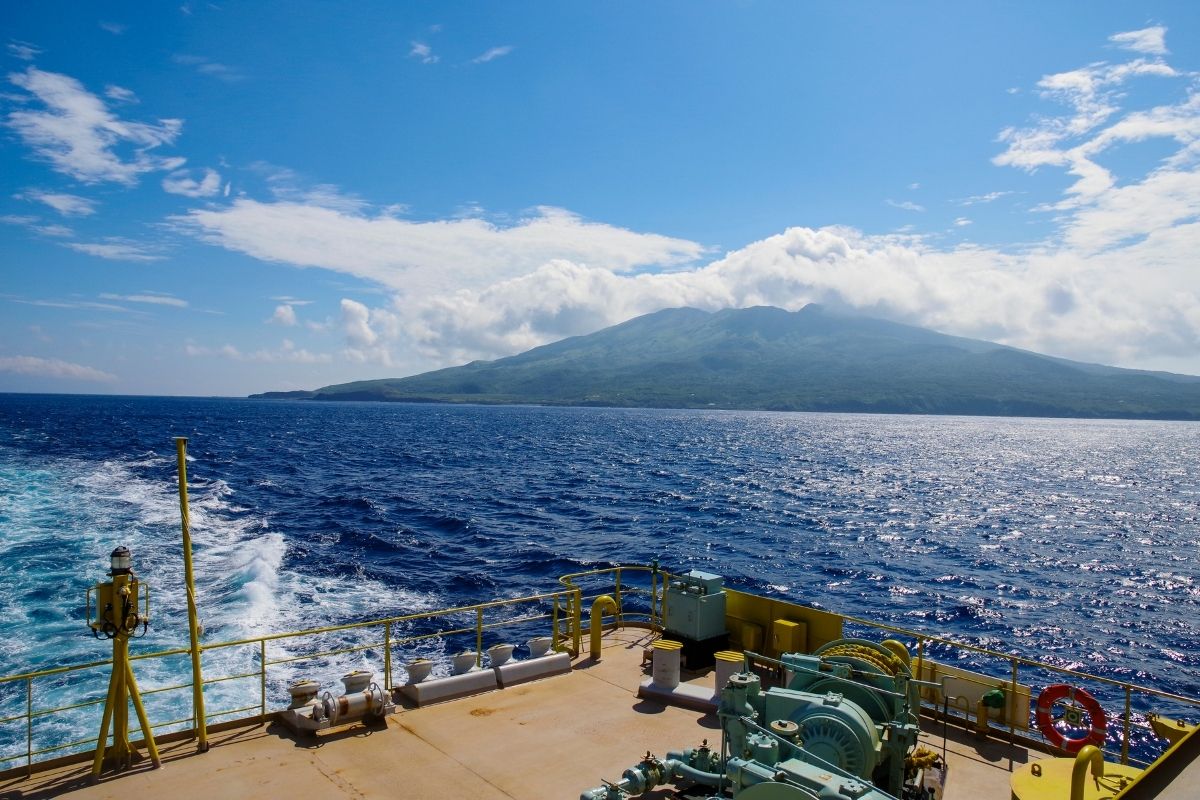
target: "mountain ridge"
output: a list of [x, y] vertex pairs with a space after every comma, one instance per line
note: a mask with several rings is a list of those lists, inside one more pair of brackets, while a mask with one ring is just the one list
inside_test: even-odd
[[692, 308], [663, 309], [587, 335], [570, 337], [495, 361], [478, 361], [408, 377], [335, 384], [309, 392], [265, 393], [250, 397], [267, 399], [354, 400], [735, 409], [1175, 419], [1200, 420], [1200, 377], [1088, 364], [811, 304], [795, 312], [764, 306], [707, 312]]

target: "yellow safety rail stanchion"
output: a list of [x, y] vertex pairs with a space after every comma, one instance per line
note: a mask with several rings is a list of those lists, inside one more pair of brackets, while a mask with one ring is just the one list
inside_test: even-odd
[[176, 437], [178, 479], [188, 616], [192, 674], [194, 730], [198, 741], [198, 752], [206, 752], [209, 748], [204, 701], [198, 614], [195, 594], [186, 471], [186, 437]]
[[601, 657], [603, 627], [602, 618], [605, 610], [611, 611], [614, 615], [618, 613], [618, 607], [616, 602], [610, 595], [603, 595], [594, 601], [591, 608], [590, 621], [590, 657], [597, 662]]

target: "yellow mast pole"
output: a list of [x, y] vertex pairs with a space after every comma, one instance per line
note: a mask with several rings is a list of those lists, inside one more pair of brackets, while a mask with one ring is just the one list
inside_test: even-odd
[[198, 752], [207, 752], [209, 748], [204, 702], [199, 637], [199, 624], [195, 594], [186, 471], [186, 437], [176, 437], [179, 493], [182, 528], [184, 567], [188, 610], [190, 645], [192, 668], [194, 726], [198, 739]]

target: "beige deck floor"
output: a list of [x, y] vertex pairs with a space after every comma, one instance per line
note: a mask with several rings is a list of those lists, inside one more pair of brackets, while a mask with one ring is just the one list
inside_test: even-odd
[[[660, 756], [669, 750], [698, 746], [705, 737], [716, 746], [721, 737], [715, 716], [640, 700], [635, 693], [643, 676], [640, 657], [651, 639], [646, 631], [626, 629], [606, 636], [602, 660], [579, 659], [572, 673], [420, 709], [404, 710], [372, 729], [359, 724], [321, 734], [317, 739], [297, 737], [279, 723], [249, 726], [212, 735], [210, 752], [198, 756], [193, 742], [177, 742], [162, 747], [163, 769], [140, 766], [124, 774], [107, 774], [95, 785], [88, 783], [89, 764], [77, 764], [0, 782], [0, 800], [54, 797], [67, 794], [80, 800], [146, 798], [169, 800], [272, 797], [293, 800], [360, 798], [574, 798], [604, 778], [615, 780], [648, 749]], [[1002, 744], [982, 742], [951, 728], [946, 800], [1008, 800], [1008, 753]], [[934, 725], [924, 744], [941, 752], [941, 727]], [[667, 787], [645, 796], [653, 798], [672, 797]], [[1024, 762], [1024, 751], [1018, 751], [1016, 764]]]

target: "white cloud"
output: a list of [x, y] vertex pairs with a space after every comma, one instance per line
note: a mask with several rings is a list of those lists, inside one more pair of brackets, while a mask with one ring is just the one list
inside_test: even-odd
[[30, 376], [71, 379], [95, 382], [114, 382], [117, 376], [93, 368], [57, 359], [50, 359], [28, 356], [0, 356], [0, 371]]
[[1143, 29], [1115, 34], [1109, 37], [1109, 41], [1124, 49], [1154, 55], [1163, 55], [1168, 53], [1165, 44], [1166, 27], [1159, 25]]
[[293, 306], [304, 306], [313, 304], [315, 301], [293, 297], [289, 295], [281, 295], [279, 296], [273, 296], [268, 299]]
[[[626, 276], [565, 261], [553, 261], [528, 274], [476, 291], [449, 293], [416, 304], [394, 303], [389, 311], [402, 319], [394, 339], [377, 329], [373, 348], [417, 346], [435, 367], [507, 355], [568, 336], [583, 334], [665, 307], [690, 306], [707, 310], [768, 304], [794, 310], [812, 301], [847, 306], [872, 314], [945, 331], [1090, 361], [1136, 364], [1150, 360], [1191, 359], [1192, 369], [1200, 369], [1200, 271], [1195, 270], [1192, 254], [1200, 244], [1200, 223], [1175, 228], [1130, 247], [1087, 256], [1068, 248], [1014, 254], [968, 246], [946, 251], [933, 249], [909, 237], [867, 236], [853, 230], [795, 228], [733, 252], [700, 270]], [[357, 308], [358, 321], [377, 311]]]
[[50, 224], [46, 225], [41, 225], [33, 226], [33, 230], [44, 235], [59, 238], [69, 238], [75, 235], [74, 231], [70, 228], [66, 226], [57, 224]]
[[369, 347], [377, 342], [378, 336], [369, 325], [370, 311], [364, 304], [348, 299], [341, 299], [341, 306], [343, 326], [348, 340], [353, 345], [361, 347]]
[[106, 242], [78, 243], [64, 243], [65, 246], [78, 252], [111, 260], [146, 262], [160, 260], [164, 257], [157, 254], [145, 246], [138, 243], [111, 236]]
[[968, 206], [978, 204], [984, 204], [993, 202], [1003, 197], [1015, 194], [1015, 191], [994, 191], [985, 194], [972, 196], [957, 201], [958, 205]]
[[432, 49], [427, 43], [416, 41], [412, 41], [409, 56], [417, 59], [424, 64], [432, 64], [436, 63], [440, 60], [439, 56], [433, 54]]
[[230, 344], [215, 348], [201, 346], [189, 342], [185, 344], [184, 353], [190, 357], [217, 357], [239, 362], [262, 363], [296, 363], [307, 364], [330, 363], [333, 357], [328, 354], [313, 353], [303, 348], [297, 348], [292, 340], [284, 339], [279, 348], [273, 350], [265, 348], [245, 352]]
[[566, 258], [622, 272], [645, 266], [677, 266], [693, 261], [704, 253], [704, 248], [695, 242], [585, 221], [566, 210], [544, 207], [511, 225], [502, 226], [477, 218], [415, 222], [384, 215], [372, 216], [301, 202], [264, 203], [240, 198], [227, 207], [198, 209], [170, 218], [175, 225], [205, 241], [267, 261], [335, 270], [418, 296], [432, 292], [483, 287], [499, 279], [523, 274], [554, 258]]
[[896, 208], [909, 211], [918, 212], [924, 212], [926, 208], [912, 201], [903, 201], [899, 202], [889, 199], [888, 198], [885, 202], [889, 205]]
[[210, 168], [204, 168], [199, 178], [192, 176], [198, 171], [190, 170], [178, 170], [165, 176], [162, 181], [162, 188], [169, 193], [195, 198], [215, 196], [221, 188], [221, 178], [219, 173]]
[[515, 48], [510, 45], [505, 45], [491, 48], [478, 56], [472, 59], [472, 63], [485, 63], [510, 54]]
[[[148, 171], [178, 168], [184, 159], [155, 156], [149, 152], [162, 145], [173, 143], [182, 129], [182, 120], [163, 119], [154, 124], [126, 121], [112, 114], [101, 99], [87, 91], [79, 81], [62, 74], [46, 72], [30, 67], [25, 72], [8, 75], [12, 83], [28, 92], [44, 105], [43, 109], [17, 109], [7, 115], [7, 125], [18, 133], [27, 146], [40, 158], [49, 162], [54, 169], [84, 183], [115, 182], [127, 185], [135, 184], [139, 175]], [[132, 156], [124, 157], [115, 151], [124, 144], [133, 148]]]
[[296, 313], [292, 305], [288, 304], [282, 304], [277, 306], [268, 322], [285, 326], [294, 326], [298, 324]]
[[128, 26], [121, 23], [106, 21], [102, 21], [98, 23], [100, 28], [114, 35], [122, 35], [127, 30]]
[[968, 218], [962, 217], [958, 217], [952, 222], [957, 227], [961, 227], [968, 226], [972, 224], [972, 220]]
[[29, 190], [18, 195], [17, 198], [43, 203], [64, 216], [88, 216], [95, 213], [97, 203], [90, 199], [71, 194], [38, 190]]
[[149, 293], [125, 295], [105, 293], [100, 295], [101, 299], [147, 304], [173, 307], [178, 308], [186, 308], [190, 305], [186, 300], [164, 293]]
[[44, 51], [30, 43], [13, 39], [7, 45], [7, 50], [9, 55], [20, 60], [31, 61]]
[[214, 78], [229, 83], [234, 83], [242, 80], [244, 76], [236, 69], [225, 64], [213, 61], [205, 57], [187, 54], [176, 54], [171, 58], [175, 63], [194, 68], [199, 74]]
[[105, 96], [110, 99], [116, 102], [130, 104], [135, 104], [140, 102], [135, 93], [131, 90], [117, 85], [110, 84], [105, 87]]

